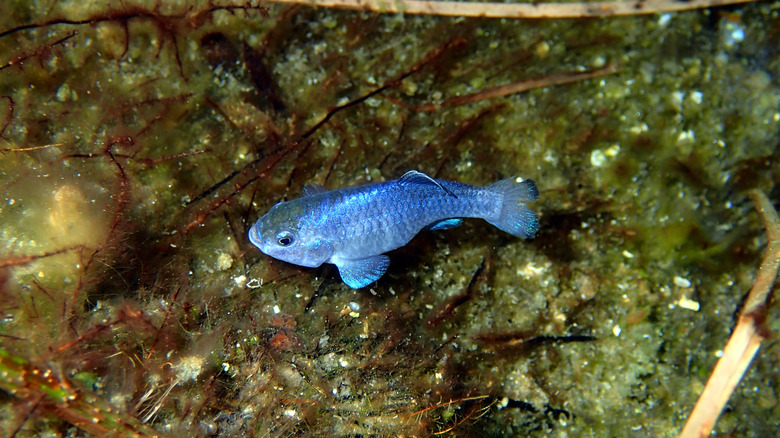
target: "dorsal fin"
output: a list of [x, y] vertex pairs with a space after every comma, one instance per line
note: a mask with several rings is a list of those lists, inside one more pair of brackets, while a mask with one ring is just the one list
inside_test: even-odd
[[302, 192], [302, 197], [306, 197], [315, 195], [320, 193], [324, 193], [328, 191], [324, 186], [317, 184], [310, 184], [312, 185], [307, 185], [303, 187]]
[[443, 186], [437, 181], [429, 176], [421, 172], [414, 170], [406, 172], [399, 180], [400, 185], [412, 184], [431, 185], [438, 187], [446, 193], [452, 196], [457, 198], [457, 196], [449, 190]]

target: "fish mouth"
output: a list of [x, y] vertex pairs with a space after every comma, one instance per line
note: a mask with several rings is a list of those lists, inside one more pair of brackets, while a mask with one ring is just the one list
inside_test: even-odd
[[248, 235], [250, 241], [253, 245], [262, 250], [262, 226], [259, 220], [250, 229]]

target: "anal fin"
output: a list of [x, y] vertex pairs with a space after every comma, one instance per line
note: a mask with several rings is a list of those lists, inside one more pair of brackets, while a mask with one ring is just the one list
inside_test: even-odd
[[457, 227], [463, 224], [463, 219], [457, 218], [450, 218], [452, 219], [447, 219], [432, 223], [425, 228], [428, 230], [444, 230]]

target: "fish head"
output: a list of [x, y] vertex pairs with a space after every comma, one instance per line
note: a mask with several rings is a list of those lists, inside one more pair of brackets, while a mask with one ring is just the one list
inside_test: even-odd
[[307, 267], [317, 267], [329, 260], [333, 253], [331, 244], [321, 237], [315, 224], [305, 216], [305, 210], [293, 202], [278, 203], [249, 229], [249, 240], [264, 253], [274, 258], [290, 263]]

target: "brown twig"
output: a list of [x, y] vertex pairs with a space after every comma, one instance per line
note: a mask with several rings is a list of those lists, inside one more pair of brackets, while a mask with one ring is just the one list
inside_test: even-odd
[[46, 145], [29, 147], [19, 148], [0, 148], [0, 153], [11, 152], [29, 152], [56, 147], [60, 147], [65, 145], [65, 143], [55, 143]]
[[488, 264], [488, 258], [484, 256], [480, 265], [473, 274], [469, 283], [461, 293], [446, 300], [430, 313], [425, 320], [425, 326], [430, 329], [434, 329], [447, 319], [451, 317], [457, 307], [471, 300], [474, 291], [474, 287], [477, 283], [482, 275]]
[[362, 103], [370, 98], [380, 94], [385, 91], [391, 88], [396, 87], [406, 78], [421, 70], [452, 49], [465, 45], [466, 41], [460, 38], [452, 41], [427, 53], [426, 56], [416, 63], [410, 68], [401, 74], [387, 81], [381, 86], [344, 104], [331, 108], [325, 116], [302, 134], [300, 136], [298, 141], [305, 139], [309, 137], [322, 126], [328, 122], [331, 118], [339, 112]]
[[565, 3], [538, 3], [534, 2], [520, 3], [494, 3], [459, 1], [416, 0], [267, 0], [276, 3], [301, 4], [306, 5], [388, 13], [399, 13], [418, 15], [500, 18], [573, 18], [641, 15], [707, 8], [752, 2], [758, 0], [693, 0], [689, 1], [671, 0], [656, 0], [584, 1]]
[[7, 140], [4, 136], [5, 131], [11, 123], [12, 119], [13, 121], [15, 103], [11, 96], [7, 95], [2, 95], [4, 96], [0, 96], [0, 99], [5, 99], [8, 103], [8, 112], [5, 116], [4, 124], [0, 130], [0, 139]]
[[26, 60], [43, 55], [49, 50], [57, 46], [62, 45], [69, 40], [77, 35], [77, 31], [73, 31], [65, 37], [60, 38], [53, 42], [47, 44], [31, 53], [23, 54], [18, 56], [14, 59], [1, 66], [0, 67], [0, 71], [4, 70], [7, 68], [23, 64]]
[[294, 152], [301, 156], [311, 144], [310, 137], [338, 113], [352, 107], [359, 105], [370, 98], [398, 85], [404, 79], [421, 70], [451, 50], [466, 44], [464, 39], [456, 39], [427, 53], [424, 57], [403, 73], [386, 81], [383, 85], [345, 103], [329, 109], [324, 117], [287, 142], [287, 146], [268, 157], [258, 158], [247, 164], [242, 169], [236, 170], [198, 195], [186, 204], [192, 205], [204, 199], [229, 183], [233, 184], [233, 191], [225, 196], [215, 200], [204, 210], [199, 211], [193, 220], [181, 229], [180, 235], [185, 234], [199, 226], [218, 209], [251, 184], [264, 177], [284, 158]]
[[755, 282], [749, 294], [736, 326], [716, 366], [683, 429], [679, 438], [705, 437], [709, 435], [726, 402], [743, 376], [766, 335], [764, 325], [767, 309], [780, 264], [780, 220], [774, 208], [762, 191], [753, 190], [749, 193], [765, 223], [768, 239], [767, 249]]
[[20, 256], [0, 260], [0, 268], [25, 265], [39, 259], [58, 255], [70, 251], [81, 249], [83, 245], [76, 245], [74, 246], [68, 247], [46, 252], [38, 254]]
[[425, 413], [432, 410], [440, 408], [445, 407], [458, 403], [485, 399], [491, 397], [488, 395], [481, 395], [477, 396], [467, 397], [451, 400], [424, 408], [407, 415], [408, 419]]
[[422, 105], [419, 110], [424, 112], [437, 110], [441, 108], [449, 108], [494, 98], [502, 97], [527, 91], [532, 89], [565, 84], [582, 81], [616, 73], [618, 70], [618, 64], [609, 64], [604, 67], [583, 72], [568, 72], [548, 75], [543, 77], [528, 79], [504, 85], [491, 88], [474, 93], [462, 96], [458, 96], [445, 100], [441, 105], [431, 104]]

